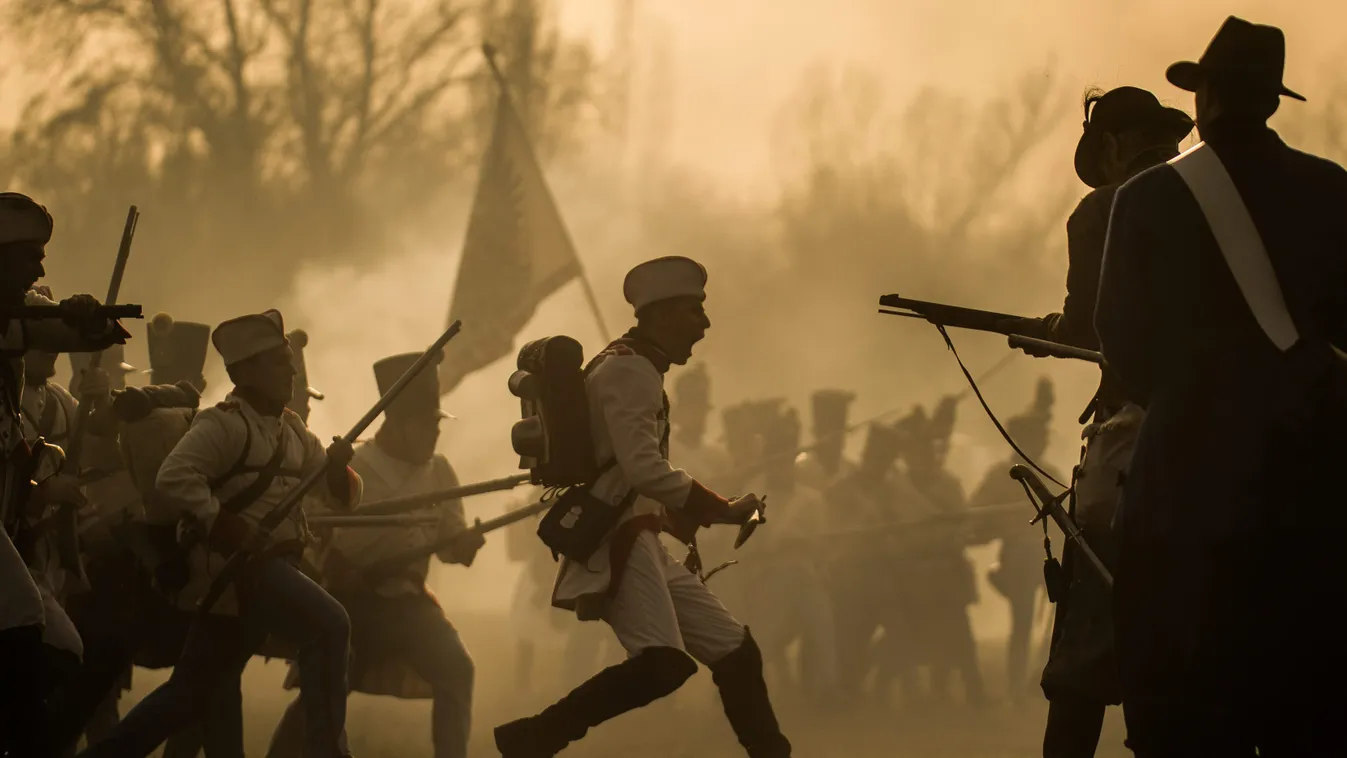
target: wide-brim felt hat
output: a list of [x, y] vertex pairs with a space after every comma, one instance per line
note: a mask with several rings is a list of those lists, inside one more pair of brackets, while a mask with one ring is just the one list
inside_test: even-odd
[[1307, 98], [1283, 85], [1285, 54], [1285, 38], [1283, 32], [1277, 27], [1256, 24], [1231, 16], [1224, 22], [1198, 61], [1183, 61], [1172, 64], [1167, 70], [1166, 77], [1170, 83], [1186, 91], [1195, 92], [1207, 78], [1214, 76], [1225, 81], [1244, 85], [1253, 90], [1261, 90], [1303, 101]]
[[1101, 163], [1105, 134], [1120, 134], [1139, 129], [1155, 129], [1173, 139], [1176, 144], [1187, 136], [1194, 127], [1194, 120], [1180, 109], [1164, 106], [1154, 94], [1141, 88], [1124, 86], [1109, 91], [1095, 101], [1087, 116], [1074, 156], [1075, 171], [1083, 183], [1096, 189], [1109, 184]]

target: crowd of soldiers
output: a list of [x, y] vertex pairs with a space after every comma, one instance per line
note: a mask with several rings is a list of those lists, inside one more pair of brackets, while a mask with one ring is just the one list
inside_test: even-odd
[[[326, 450], [306, 425], [310, 401], [322, 395], [308, 386], [303, 330], [287, 331], [278, 311], [246, 315], [212, 327], [159, 314], [145, 324], [150, 366], [142, 373], [125, 363], [123, 345], [130, 334], [88, 295], [55, 302], [40, 281], [54, 221], [45, 208], [21, 194], [0, 194], [0, 241], [5, 309], [50, 307], [52, 319], [14, 310], [3, 318], [6, 360], [0, 369], [5, 407], [4, 576], [0, 599], [0, 686], [5, 708], [0, 720], [0, 756], [72, 756], [81, 737], [89, 747], [80, 755], [147, 755], [163, 742], [165, 756], [243, 756], [241, 670], [254, 654], [295, 661], [288, 686], [302, 690], [276, 730], [269, 756], [346, 755], [343, 721], [347, 690], [434, 701], [431, 739], [437, 756], [466, 755], [474, 678], [472, 661], [425, 584], [430, 558], [470, 565], [484, 538], [466, 527], [461, 501], [448, 496], [373, 528], [335, 529], [307, 523], [315, 514], [358, 514], [365, 503], [458, 486], [453, 469], [436, 449], [442, 413], [436, 367], [416, 374], [391, 404], [373, 438], [353, 447], [338, 437]], [[197, 612], [201, 599], [226, 562], [264, 531], [270, 539], [208, 615]], [[133, 666], [174, 669], [168, 682], [119, 719], [118, 697], [129, 686]], [[220, 405], [200, 409], [205, 364], [212, 341], [225, 363], [234, 388]], [[274, 529], [263, 521], [303, 478], [317, 471], [323, 482]], [[372, 367], [383, 395], [420, 355], [397, 355]], [[59, 380], [61, 353], [70, 354], [70, 381]]]
[[[1091, 190], [1068, 222], [1070, 273], [1063, 312], [1007, 325], [1037, 355], [1096, 355], [1104, 374], [1086, 417], [1084, 457], [1071, 476], [1072, 538], [1060, 563], [1023, 523], [1023, 501], [1006, 468], [1037, 463], [1047, 446], [1054, 400], [1050, 383], [1003, 429], [1014, 453], [991, 469], [970, 498], [947, 464], [959, 396], [891, 421], [850, 424], [851, 393], [830, 388], [813, 394], [809, 445], [798, 412], [779, 399], [749, 401], [722, 410], [723, 446], [710, 442], [711, 382], [702, 367], [677, 373], [672, 402], [663, 389], [669, 368], [686, 364], [708, 328], [705, 267], [680, 255], [643, 262], [622, 283], [637, 324], [584, 367], [582, 384], [597, 473], [557, 497], [548, 547], [563, 554], [548, 594], [551, 552], [512, 546], [511, 556], [527, 564], [515, 610], [548, 608], [552, 629], [601, 619], [627, 654], [539, 713], [498, 726], [493, 737], [504, 758], [550, 758], [605, 721], [674, 693], [702, 664], [710, 669], [729, 723], [750, 758], [790, 758], [767, 688], [820, 709], [886, 704], [895, 688], [911, 706], [954, 699], [979, 708], [989, 703], [969, 614], [979, 586], [966, 548], [1000, 542], [991, 584], [1012, 609], [1005, 668], [1012, 697], [1028, 688], [1040, 587], [1058, 605], [1049, 654], [1039, 682], [1050, 703], [1044, 756], [1093, 756], [1106, 706], [1123, 704], [1130, 747], [1144, 758], [1189, 755], [1344, 755], [1347, 658], [1330, 615], [1345, 596], [1334, 559], [1347, 525], [1324, 474], [1347, 456], [1347, 396], [1341, 347], [1347, 344], [1347, 258], [1341, 219], [1347, 176], [1337, 165], [1288, 149], [1265, 124], [1284, 96], [1282, 32], [1229, 18], [1200, 60], [1170, 67], [1170, 82], [1197, 93], [1197, 123], [1206, 142], [1179, 155], [1194, 120], [1132, 86], [1088, 96], [1075, 169]], [[269, 756], [348, 757], [344, 715], [349, 691], [431, 700], [434, 755], [466, 755], [475, 677], [472, 660], [426, 583], [431, 558], [470, 567], [485, 539], [465, 520], [454, 471], [437, 449], [441, 417], [436, 350], [376, 362], [383, 418], [372, 439], [354, 445], [355, 432], [324, 445], [308, 427], [307, 337], [271, 309], [209, 326], [158, 316], [147, 324], [150, 383], [133, 385], [121, 347], [130, 335], [97, 299], [81, 294], [57, 302], [41, 284], [54, 218], [23, 194], [0, 192], [0, 452], [4, 452], [0, 544], [0, 756], [69, 756], [83, 737], [86, 756], [145, 756], [167, 741], [167, 755], [235, 758], [243, 754], [241, 670], [256, 655], [291, 659], [297, 697], [276, 728]], [[171, 677], [119, 720], [117, 702], [134, 665], [173, 669]], [[233, 385], [224, 402], [201, 409], [205, 356], [213, 343]], [[565, 657], [576, 680], [598, 664], [601, 638], [568, 632]], [[407, 496], [416, 504], [374, 527], [340, 528], [340, 519], [382, 512]], [[557, 531], [596, 521], [605, 527], [585, 549]], [[522, 687], [541, 637], [520, 636]], [[860, 460], [846, 458], [847, 435], [865, 431]], [[60, 353], [75, 354], [69, 383], [56, 382]], [[742, 566], [707, 567], [741, 545]], [[746, 543], [767, 510], [767, 495], [771, 526]]]

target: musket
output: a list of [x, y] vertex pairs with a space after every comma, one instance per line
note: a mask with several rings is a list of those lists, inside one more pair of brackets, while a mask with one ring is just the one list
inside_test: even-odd
[[[125, 223], [107, 295], [103, 303], [108, 307], [115, 307], [120, 293], [120, 289], [129, 257], [139, 216], [137, 206], [131, 205]], [[67, 451], [68, 462], [74, 473], [78, 474], [82, 453], [84, 438], [92, 405], [91, 398], [81, 398], [72, 427], [70, 442]], [[93, 371], [99, 368], [104, 353], [100, 351], [91, 356], [86, 371]]]
[[1032, 493], [1031, 501], [1037, 513], [1030, 525], [1037, 524], [1048, 518], [1056, 523], [1068, 540], [1073, 541], [1110, 589], [1113, 585], [1112, 574], [1089, 545], [1080, 529], [1062, 506], [1062, 502], [1070, 496], [1071, 490], [1067, 490], [1057, 495], [1052, 495], [1043, 482], [1032, 470], [1022, 464], [1012, 465], [1009, 473], [1012, 478], [1027, 486]]
[[476, 520], [473, 525], [437, 539], [426, 545], [408, 549], [388, 558], [378, 561], [367, 567], [358, 570], [359, 573], [374, 577], [378, 577], [399, 572], [409, 564], [429, 557], [455, 544], [469, 534], [484, 535], [544, 512], [554, 505], [554, 500], [543, 500], [486, 521]]
[[[44, 305], [26, 304], [17, 306], [0, 308], [0, 320], [40, 320], [63, 319], [69, 315], [69, 311], [58, 304]], [[103, 304], [91, 311], [91, 316], [110, 320], [143, 319], [143, 306], [138, 304], [125, 304], [121, 305]]]
[[881, 314], [923, 319], [938, 326], [959, 328], [1008, 335], [1023, 331], [1025, 326], [1035, 323], [1037, 319], [989, 311], [979, 310], [932, 302], [904, 298], [896, 294], [881, 296], [879, 302]]
[[431, 525], [438, 523], [441, 519], [440, 514], [426, 514], [422, 515], [408, 514], [366, 515], [355, 514], [351, 515], [335, 515], [323, 514], [307, 516], [306, 521], [311, 526], [329, 528], [359, 528], [404, 527]]
[[[212, 583], [199, 605], [200, 613], [208, 613], [237, 576], [248, 556], [264, 546], [272, 531], [286, 519], [308, 491], [312, 489], [326, 473], [326, 466], [319, 466], [309, 473], [263, 518], [248, 543], [230, 557]], [[461, 329], [461, 320], [455, 320], [441, 336], [437, 339], [359, 421], [340, 439], [348, 445], [352, 444], [432, 361], [437, 359], [441, 350]]]
[[[83, 570], [79, 555], [78, 524], [77, 508], [70, 504], [62, 504], [56, 516], [58, 523], [57, 548], [61, 562], [69, 569], [82, 576]], [[139, 216], [138, 208], [133, 204], [128, 211], [104, 305], [111, 308], [116, 306], [129, 257]], [[79, 476], [83, 448], [94, 398], [81, 397], [71, 427], [69, 443], [66, 450], [67, 464], [74, 475]], [[86, 372], [99, 369], [104, 352], [100, 351], [91, 356]]]
[[1009, 334], [1008, 339], [1009, 348], [1021, 350], [1027, 353], [1057, 358], [1080, 360], [1102, 366], [1106, 364], [1101, 352], [1076, 347], [1047, 340], [1029, 337], [1018, 334]]
[[402, 514], [418, 510], [444, 501], [493, 492], [508, 490], [529, 482], [530, 474], [524, 473], [496, 479], [462, 485], [447, 489], [382, 500], [360, 505], [352, 515], [367, 516], [378, 516]]

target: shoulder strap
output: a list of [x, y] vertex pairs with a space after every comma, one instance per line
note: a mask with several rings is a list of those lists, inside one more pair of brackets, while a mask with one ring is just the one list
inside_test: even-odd
[[221, 475], [208, 481], [208, 485], [212, 490], [217, 489], [230, 480], [244, 473], [246, 468], [252, 440], [251, 428], [246, 419], [242, 419], [244, 423], [245, 433], [245, 439], [241, 453], [231, 468]]
[[288, 437], [284, 424], [279, 439], [273, 454], [252, 482], [242, 490], [227, 500], [221, 503], [221, 509], [233, 513], [239, 513], [257, 501], [267, 490], [280, 472], [284, 460]]
[[1287, 308], [1282, 291], [1260, 235], [1236, 186], [1214, 150], [1202, 142], [1170, 161], [1197, 201], [1246, 303], [1265, 334], [1279, 350], [1285, 352], [1299, 340], [1299, 334]]

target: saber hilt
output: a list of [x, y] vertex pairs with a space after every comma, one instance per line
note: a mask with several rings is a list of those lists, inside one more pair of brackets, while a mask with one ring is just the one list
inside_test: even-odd
[[1045, 518], [1051, 518], [1058, 526], [1070, 541], [1074, 542], [1110, 589], [1113, 585], [1113, 578], [1110, 571], [1088, 543], [1082, 532], [1061, 504], [1070, 496], [1071, 490], [1066, 490], [1057, 495], [1053, 495], [1042, 481], [1031, 469], [1021, 464], [1016, 464], [1010, 468], [1010, 476], [1027, 487], [1032, 493], [1031, 502], [1036, 510], [1036, 515], [1031, 524], [1041, 523]]

